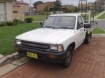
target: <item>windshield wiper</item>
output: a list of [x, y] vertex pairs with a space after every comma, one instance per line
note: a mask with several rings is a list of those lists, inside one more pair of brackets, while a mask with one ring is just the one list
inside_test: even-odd
[[51, 26], [45, 26], [45, 28], [51, 28], [55, 29], [55, 27]]
[[68, 27], [59, 27], [62, 29], [71, 29]]

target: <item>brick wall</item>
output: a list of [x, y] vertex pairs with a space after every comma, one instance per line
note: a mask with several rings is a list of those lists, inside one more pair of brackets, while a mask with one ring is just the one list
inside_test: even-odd
[[48, 7], [48, 9], [52, 8], [54, 6], [54, 2], [46, 2], [48, 3], [44, 3], [37, 6], [36, 9], [37, 12], [44, 12], [45, 7]]
[[24, 21], [25, 17], [25, 12], [29, 11], [29, 7], [28, 4], [22, 3], [15, 3], [13, 7], [13, 13], [14, 19], [18, 19], [19, 20]]

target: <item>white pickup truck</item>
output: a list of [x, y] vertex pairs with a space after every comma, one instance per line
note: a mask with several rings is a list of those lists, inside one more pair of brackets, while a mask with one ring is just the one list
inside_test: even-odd
[[76, 13], [78, 14], [75, 13], [71, 14], [58, 14], [50, 15], [46, 21], [44, 22], [43, 23], [43, 27], [27, 32], [16, 37], [16, 49], [20, 56], [26, 56], [39, 60], [41, 60], [55, 62], [59, 63], [64, 66], [67, 67], [71, 64], [73, 54], [75, 49], [79, 47], [82, 43], [89, 43], [91, 39], [92, 33], [89, 29], [91, 28], [91, 24], [85, 23], [84, 24], [84, 20], [81, 15], [82, 14]]

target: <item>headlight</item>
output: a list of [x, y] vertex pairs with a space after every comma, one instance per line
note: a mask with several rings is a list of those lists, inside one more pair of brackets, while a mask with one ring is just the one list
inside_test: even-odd
[[50, 49], [54, 50], [58, 50], [58, 49], [57, 45], [50, 45]]
[[64, 51], [64, 49], [63, 45], [50, 45], [50, 49], [60, 51]]
[[23, 44], [22, 43], [21, 40], [16, 40], [16, 44], [19, 45]]

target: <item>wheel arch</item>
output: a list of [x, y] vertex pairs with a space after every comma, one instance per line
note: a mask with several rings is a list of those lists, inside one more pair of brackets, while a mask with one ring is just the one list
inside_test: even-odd
[[76, 46], [75, 42], [71, 42], [73, 43], [70, 43], [67, 49], [69, 49], [71, 46], [74, 50], [75, 48], [75, 44]]

